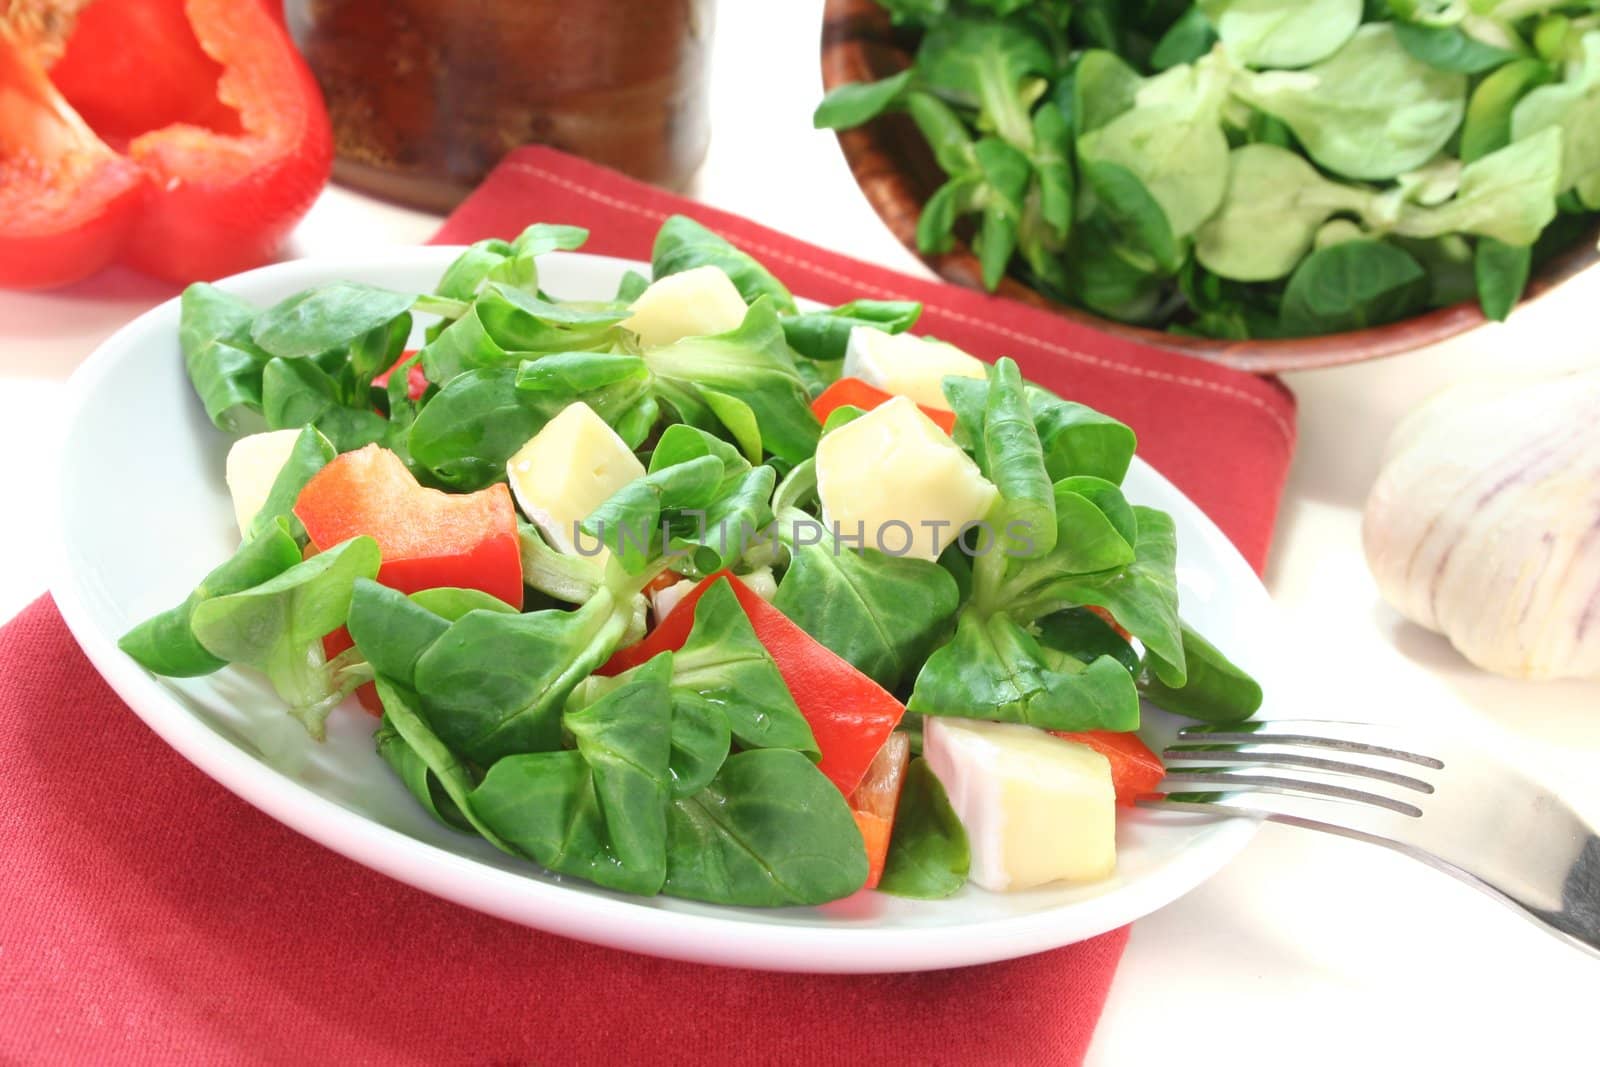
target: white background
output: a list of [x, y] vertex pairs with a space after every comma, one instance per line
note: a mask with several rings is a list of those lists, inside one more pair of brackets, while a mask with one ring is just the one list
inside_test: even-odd
[[[1089, 1058], [1092, 1065], [1253, 1063], [1600, 1063], [1592, 1016], [1600, 1005], [1600, 962], [1579, 955], [1464, 886], [1382, 849], [1270, 825], [1238, 861], [1194, 894], [1137, 925]], [[1380, 602], [1361, 558], [1358, 517], [1386, 438], [1398, 418], [1444, 385], [1468, 379], [1600, 367], [1595, 311], [1600, 299], [1599, 271], [1497, 325], [1436, 348], [1375, 364], [1289, 376], [1300, 403], [1301, 439], [1267, 576], [1304, 689], [1292, 695], [1292, 714], [1422, 722], [1430, 729], [1470, 731], [1547, 781], [1589, 818], [1600, 824], [1600, 684], [1529, 684], [1486, 677], [1470, 668], [1442, 640], [1401, 622]], [[817, 61], [821, 0], [776, 3], [723, 0], [712, 69], [713, 144], [694, 192], [698, 198], [826, 247], [909, 272], [923, 270], [887, 233], [857, 190], [831, 134], [811, 131], [809, 115], [821, 92]], [[53, 532], [46, 523], [66, 377], [106, 334], [170, 293], [138, 276], [113, 270], [73, 289], [47, 294], [0, 294], [0, 447], [8, 504], [0, 522], [0, 618], [8, 617], [45, 588]], [[291, 252], [300, 255], [422, 241], [439, 220], [330, 188], [298, 229]]]

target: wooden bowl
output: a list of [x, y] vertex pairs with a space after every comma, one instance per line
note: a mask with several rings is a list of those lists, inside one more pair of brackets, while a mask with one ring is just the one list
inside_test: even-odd
[[[1456, 336], [1482, 325], [1486, 320], [1476, 302], [1461, 303], [1388, 325], [1347, 333], [1289, 340], [1223, 340], [1186, 337], [1114, 321], [1049, 299], [1008, 276], [1000, 282], [999, 294], [1050, 311], [1091, 328], [1176, 353], [1255, 372], [1272, 372], [1340, 365], [1405, 353]], [[895, 236], [944, 279], [969, 288], [982, 288], [979, 261], [962, 242], [943, 255], [924, 255], [917, 250], [915, 232], [922, 205], [945, 179], [920, 134], [905, 114], [889, 114], [859, 128], [839, 132], [840, 143], [859, 186]], [[821, 61], [825, 89], [854, 82], [874, 81], [898, 73], [910, 64], [916, 38], [896, 29], [874, 0], [826, 0]], [[1540, 296], [1600, 261], [1595, 240], [1586, 240], [1546, 262], [1531, 280], [1524, 301]]]

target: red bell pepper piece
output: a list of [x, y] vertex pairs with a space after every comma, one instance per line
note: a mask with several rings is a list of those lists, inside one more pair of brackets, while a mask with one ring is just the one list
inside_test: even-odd
[[641, 642], [615, 653], [598, 673], [611, 676], [643, 663], [660, 652], [682, 649], [692, 628], [695, 604], [711, 584], [726, 577], [752, 624], [756, 636], [770, 654], [803, 715], [809, 723], [821, 754], [819, 769], [850, 797], [904, 713], [904, 707], [889, 693], [817, 641], [725, 569], [702, 580]]
[[725, 569], [702, 580], [642, 639], [634, 645], [619, 650], [596, 672], [605, 676], [612, 676], [641, 665], [663, 651], [678, 651], [686, 643], [693, 624], [694, 607], [705, 590], [718, 578], [728, 577], [737, 598], [743, 606], [748, 588], [729, 571]]
[[[377, 581], [407, 594], [431, 588], [454, 587], [479, 589], [519, 607], [524, 596], [515, 514], [507, 487], [503, 483], [473, 494], [453, 495], [420, 486], [395, 453], [373, 446], [339, 456], [315, 475], [302, 491], [293, 509], [311, 537], [310, 552], [320, 551], [363, 533], [375, 537], [383, 554]], [[323, 638], [325, 656], [331, 659], [354, 645], [346, 628], [342, 627]], [[375, 688], [368, 683], [356, 691], [362, 706], [377, 715], [383, 710]]]
[[[894, 394], [888, 393], [858, 378], [842, 378], [830, 385], [811, 404], [812, 410], [820, 422], [826, 423], [828, 416], [840, 407], [849, 406], [870, 410], [894, 398]], [[920, 410], [948, 433], [952, 433], [956, 422], [955, 413], [919, 405]]]
[[1087, 610], [1098, 617], [1104, 622], [1125, 641], [1131, 640], [1131, 633], [1119, 624], [1109, 610], [1097, 605], [1087, 605]]
[[861, 782], [848, 800], [863, 838], [869, 863], [869, 874], [864, 888], [876, 888], [884, 870], [894, 821], [910, 755], [910, 739], [903, 733], [892, 734], [872, 762]]
[[522, 571], [515, 512], [507, 486], [501, 483], [472, 494], [451, 494], [420, 486], [396, 453], [373, 445], [338, 456], [310, 479], [293, 507], [315, 547], [322, 551], [357, 535], [370, 535], [378, 542], [383, 557], [377, 581], [407, 594], [438, 587], [474, 588], [520, 607], [523, 597]]
[[1118, 804], [1131, 807], [1139, 796], [1154, 792], [1165, 774], [1165, 768], [1159, 756], [1146, 746], [1136, 734], [1129, 732], [1096, 731], [1077, 733], [1053, 731], [1057, 737], [1086, 745], [1106, 756], [1110, 764], [1113, 783]]
[[0, 20], [0, 288], [39, 288], [69, 284], [96, 272], [114, 259], [149, 191], [140, 167], [112, 151], [64, 101], [32, 56], [4, 22]]
[[320, 92], [280, 19], [263, 0], [96, 0], [84, 11], [51, 75], [64, 96], [103, 135], [127, 143], [127, 153], [146, 176], [150, 194], [122, 251], [122, 259], [140, 270], [178, 282], [212, 278], [256, 266], [270, 259], [328, 181], [332, 157], [331, 127]]
[[893, 822], [876, 814], [853, 808], [852, 814], [863, 839], [869, 866], [868, 876], [862, 889], [877, 889], [886, 864], [887, 853], [892, 835]]
[[[408, 369], [407, 380], [408, 398], [413, 402], [419, 401], [425, 393], [430, 383], [419, 360]], [[374, 377], [372, 384], [381, 389], [386, 387], [392, 374], [400, 365], [416, 354], [416, 350], [408, 350], [387, 370]]]

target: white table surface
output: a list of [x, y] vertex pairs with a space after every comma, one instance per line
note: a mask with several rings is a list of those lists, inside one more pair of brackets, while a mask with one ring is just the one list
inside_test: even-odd
[[[1427, 1063], [1591, 1063], [1599, 1061], [1592, 1018], [1600, 991], [1600, 964], [1563, 946], [1465, 886], [1379, 848], [1269, 825], [1238, 861], [1192, 895], [1136, 925], [1090, 1056], [1090, 1064]], [[1481, 675], [1440, 640], [1400, 621], [1380, 602], [1361, 557], [1358, 520], [1384, 441], [1398, 418], [1440, 387], [1467, 379], [1600, 366], [1594, 308], [1600, 297], [1598, 271], [1495, 326], [1429, 350], [1368, 365], [1289, 376], [1301, 406], [1301, 438], [1266, 579], [1308, 686], [1294, 707], [1310, 716], [1412, 719], [1481, 733], [1600, 823], [1600, 684], [1515, 682]], [[722, 3], [713, 66], [713, 144], [694, 192], [699, 199], [842, 252], [916, 274], [923, 268], [890, 237], [857, 190], [831, 134], [810, 130], [809, 114], [821, 91], [816, 59], [821, 0], [791, 0], [787, 4]], [[11, 506], [0, 525], [0, 616], [6, 619], [45, 588], [54, 531], [36, 517], [48, 511], [66, 378], [107, 334], [170, 293], [135, 275], [116, 269], [71, 289], [45, 294], [0, 293], [0, 448]], [[425, 240], [439, 220], [330, 187], [295, 233], [291, 255]]]

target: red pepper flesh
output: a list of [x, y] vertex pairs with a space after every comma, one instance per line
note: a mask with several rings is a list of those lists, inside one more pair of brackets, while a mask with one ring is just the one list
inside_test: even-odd
[[1108, 610], [1097, 605], [1088, 605], [1087, 610], [1098, 617], [1104, 622], [1125, 641], [1131, 640], [1131, 633], [1120, 625]]
[[876, 814], [853, 808], [852, 814], [862, 837], [868, 860], [869, 874], [862, 888], [870, 890], [878, 887], [886, 864], [887, 854], [892, 835], [893, 825], [892, 821]]
[[316, 549], [324, 550], [360, 534], [374, 537], [383, 555], [377, 581], [407, 594], [431, 588], [454, 587], [478, 589], [520, 608], [523, 597], [522, 571], [515, 512], [507, 486], [503, 482], [472, 494], [450, 494], [421, 486], [395, 453], [373, 445], [338, 456], [311, 478], [293, 508]]
[[903, 733], [897, 732], [892, 734], [872, 762], [861, 782], [849, 799], [850, 806], [863, 838], [869, 863], [869, 874], [864, 888], [876, 888], [883, 874], [897, 809], [910, 755], [909, 738]]
[[[430, 384], [420, 361], [408, 367], [407, 378], [408, 399], [415, 403], [422, 398]], [[407, 350], [396, 362], [394, 366], [374, 377], [372, 384], [380, 389], [386, 387], [392, 374], [400, 365], [416, 354], [416, 350]]]
[[641, 642], [615, 653], [598, 673], [611, 676], [643, 663], [658, 653], [683, 648], [692, 627], [695, 605], [708, 587], [718, 580], [727, 579], [752, 624], [756, 637], [771, 655], [792, 696], [811, 728], [821, 754], [819, 768], [847, 797], [852, 794], [906, 710], [893, 696], [817, 641], [725, 569], [702, 580]]
[[68, 284], [89, 276], [113, 261], [149, 191], [140, 167], [112, 151], [69, 107], [41, 69], [4, 24], [0, 22], [0, 288], [44, 288]]
[[[219, 100], [218, 85], [223, 67], [204, 51], [190, 24], [183, 0], [96, 0], [80, 12], [67, 40], [67, 49], [50, 68], [50, 78], [81, 117], [103, 138], [122, 145], [151, 130], [182, 123], [230, 133], [240, 133], [239, 113]], [[151, 77], [154, 60], [161, 63], [160, 77]]]
[[[504, 483], [470, 495], [451, 495], [420, 486], [396, 454], [373, 445], [337, 457], [307, 483], [293, 509], [311, 537], [311, 552], [324, 550], [361, 533], [377, 539], [383, 557], [377, 581], [408, 595], [428, 588], [455, 587], [478, 589], [520, 607], [523, 595], [522, 575], [514, 509]], [[354, 646], [346, 627], [341, 627], [322, 640], [328, 660]], [[384, 711], [374, 686], [367, 684], [356, 690], [361, 705], [376, 715]]]
[[[812, 401], [811, 408], [819, 421], [826, 423], [828, 417], [840, 407], [853, 406], [868, 411], [894, 398], [894, 395], [857, 378], [843, 378], [833, 383]], [[947, 433], [952, 433], [956, 422], [955, 413], [919, 405], [920, 410], [936, 423]]]

